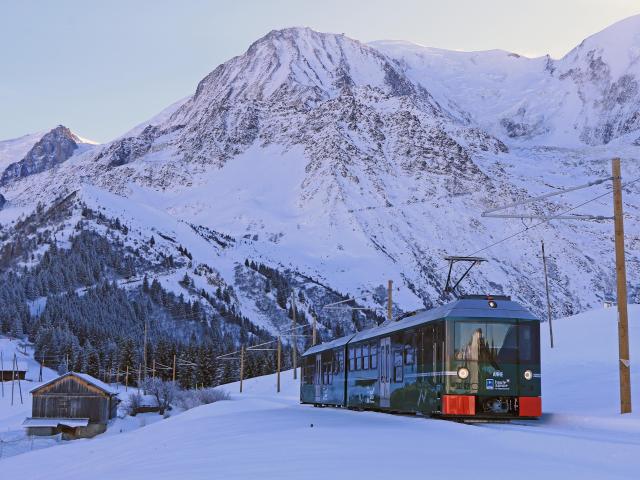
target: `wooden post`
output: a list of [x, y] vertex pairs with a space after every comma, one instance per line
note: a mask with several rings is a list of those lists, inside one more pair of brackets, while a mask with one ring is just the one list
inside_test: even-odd
[[140, 391], [142, 374], [141, 373], [142, 366], [143, 365], [139, 364], [138, 371], [138, 378], [137, 385], [138, 391]]
[[615, 240], [616, 274], [617, 278], [618, 337], [619, 341], [619, 366], [620, 388], [620, 414], [632, 413], [630, 378], [630, 363], [628, 329], [627, 293], [624, 242], [623, 209], [620, 158], [613, 158], [612, 165], [614, 208]]
[[292, 308], [292, 355], [293, 373], [293, 377], [295, 381], [297, 378], [297, 359], [296, 336], [296, 313], [295, 294], [292, 290], [291, 302]]
[[175, 382], [176, 378], [176, 356], [174, 353], [173, 358], [173, 368], [172, 377], [172, 381]]
[[129, 365], [126, 366], [125, 384], [125, 391], [128, 391], [128, 387], [129, 373]]
[[554, 348], [553, 332], [552, 327], [552, 315], [549, 290], [548, 277], [546, 258], [544, 242], [545, 241], [541, 240], [541, 244], [543, 264], [545, 280], [547, 307], [548, 318], [550, 339], [550, 344], [551, 348]]
[[147, 370], [148, 366], [147, 361], [147, 322], [145, 319], [144, 326], [144, 337], [143, 354], [144, 374], [144, 378], [146, 378], [147, 374]]
[[240, 366], [240, 383], [239, 390], [241, 394], [243, 391], [243, 386], [244, 366], [244, 346], [241, 347]]
[[389, 279], [388, 284], [388, 296], [387, 317], [390, 322], [392, 319], [392, 293], [393, 281]]
[[[12, 407], [14, 403], [14, 391], [15, 375], [15, 371], [13, 361], [12, 363], [12, 384], [11, 399], [11, 403]], [[15, 354], [14, 355], [15, 357]]]
[[317, 319], [315, 314], [313, 314], [313, 319], [312, 338], [312, 346], [315, 346], [317, 341]]
[[2, 376], [3, 376], [0, 383], [2, 388], [2, 398], [4, 398], [4, 371], [3, 358], [3, 354], [1, 350], [0, 353], [0, 369], [2, 372]]
[[279, 336], [277, 340], [277, 392], [279, 393], [281, 389], [280, 377], [281, 363], [281, 337]]
[[[17, 380], [20, 397], [21, 404], [23, 404], [23, 398], [21, 388], [21, 384], [19, 376], [17, 378]], [[15, 374], [18, 375], [18, 372], [17, 374], [18, 368], [18, 363], [16, 354], [14, 353], [15, 370]]]
[[156, 379], [155, 378], [155, 357], [152, 361], [152, 378]]

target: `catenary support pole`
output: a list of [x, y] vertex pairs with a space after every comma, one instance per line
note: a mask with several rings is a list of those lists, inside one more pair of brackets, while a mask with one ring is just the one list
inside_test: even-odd
[[145, 380], [147, 376], [147, 370], [148, 366], [147, 361], [147, 334], [148, 336], [147, 327], [147, 322], [145, 319], [144, 328], [144, 339], [143, 352], [144, 374], [143, 373]]
[[173, 358], [173, 364], [172, 381], [175, 382], [176, 380], [176, 356], [174, 353]]
[[21, 404], [23, 404], [23, 398], [21, 389], [21, 385], [20, 378], [18, 372], [18, 362], [16, 354], [14, 352], [15, 374], [17, 376], [17, 380]]
[[4, 398], [4, 364], [3, 355], [1, 351], [0, 352], [0, 367], [2, 371], [3, 376], [1, 384], [2, 386], [2, 398]]
[[541, 247], [543, 263], [545, 282], [546, 294], [547, 308], [549, 328], [550, 342], [550, 347], [554, 349], [554, 344], [552, 324], [552, 312], [551, 308], [549, 286], [548, 279], [548, 275], [545, 251], [544, 241], [541, 239]]
[[243, 387], [244, 367], [244, 354], [245, 350], [244, 346], [241, 347], [240, 364], [240, 379], [239, 390], [241, 394], [243, 391]]
[[622, 195], [620, 158], [613, 158], [612, 165], [614, 208], [615, 243], [617, 289], [618, 330], [619, 348], [620, 414], [630, 413], [632, 411], [630, 377], [630, 363], [628, 329], [627, 293], [624, 242], [623, 208]]
[[291, 297], [292, 319], [292, 335], [291, 339], [292, 343], [292, 354], [293, 376], [294, 380], [298, 379], [297, 378], [297, 363], [296, 330], [296, 323], [297, 325], [296, 316], [296, 310], [295, 295], [293, 291]]
[[388, 284], [388, 299], [387, 314], [387, 318], [390, 322], [392, 319], [392, 295], [393, 281], [389, 279]]
[[281, 337], [279, 336], [277, 340], [277, 391], [279, 394], [281, 387], [280, 379], [281, 363]]
[[317, 342], [317, 319], [316, 314], [313, 314], [313, 318], [312, 337], [312, 346], [315, 346]]

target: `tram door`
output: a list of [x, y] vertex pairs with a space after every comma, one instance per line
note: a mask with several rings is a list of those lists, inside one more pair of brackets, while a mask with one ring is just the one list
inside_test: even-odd
[[320, 353], [316, 354], [315, 365], [315, 376], [314, 380], [315, 392], [315, 401], [321, 401], [322, 391], [321, 393], [323, 376], [322, 367], [322, 354]]
[[390, 407], [390, 387], [392, 366], [391, 363], [391, 341], [390, 337], [380, 339], [379, 369], [380, 401], [380, 407]]

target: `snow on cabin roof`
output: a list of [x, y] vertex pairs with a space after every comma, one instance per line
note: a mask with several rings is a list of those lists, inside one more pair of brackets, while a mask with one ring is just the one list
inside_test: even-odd
[[33, 427], [57, 427], [61, 425], [72, 428], [81, 427], [86, 427], [89, 423], [90, 418], [54, 418], [32, 417], [28, 417], [23, 421], [22, 426], [26, 428]]
[[46, 386], [51, 384], [65, 377], [70, 376], [74, 376], [83, 380], [110, 395], [117, 395], [117, 391], [109, 385], [99, 380], [92, 376], [85, 373], [73, 372], [69, 372], [62, 375], [40, 385], [32, 389], [31, 394], [41, 389]]
[[[314, 346], [306, 351], [303, 356], [323, 351], [341, 346], [351, 342], [356, 342], [368, 339], [391, 334], [391, 333], [435, 320], [449, 318], [478, 318], [539, 320], [528, 310], [518, 303], [505, 296], [469, 295], [433, 309], [419, 311], [412, 315], [395, 321], [387, 322], [375, 327], [347, 336], [339, 338], [330, 342]], [[490, 298], [494, 300], [496, 307], [491, 307], [489, 303]]]
[[[0, 371], [10, 372], [13, 371], [13, 361], [8, 362], [5, 360], [0, 368]], [[22, 360], [18, 360], [17, 363], [17, 371], [24, 371], [24, 372], [28, 371], [28, 364], [26, 361]]]

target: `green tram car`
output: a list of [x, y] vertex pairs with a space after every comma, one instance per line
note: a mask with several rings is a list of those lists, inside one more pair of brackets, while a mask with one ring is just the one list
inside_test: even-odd
[[318, 406], [335, 406], [468, 419], [473, 418], [481, 419], [536, 418], [541, 415], [540, 321], [526, 309], [506, 296], [475, 296], [463, 296], [452, 302], [434, 309], [415, 312], [393, 321], [310, 348], [302, 356], [301, 402]]

